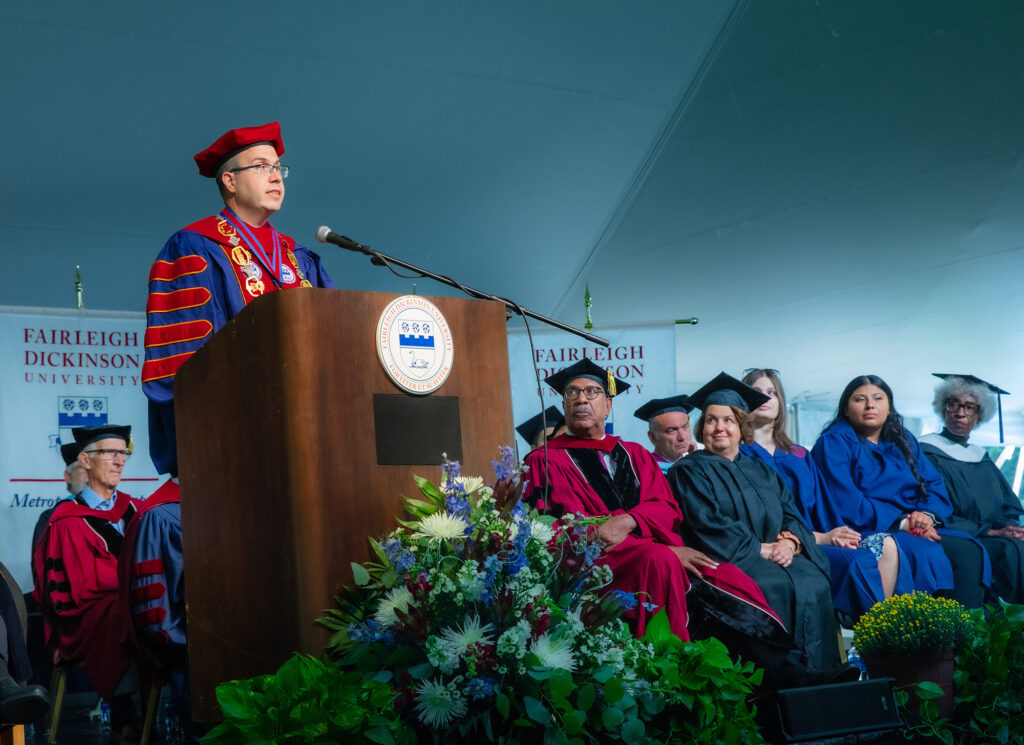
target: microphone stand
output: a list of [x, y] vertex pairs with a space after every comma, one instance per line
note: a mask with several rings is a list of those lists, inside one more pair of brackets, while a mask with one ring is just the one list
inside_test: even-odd
[[508, 311], [535, 319], [554, 327], [578, 336], [608, 349], [610, 341], [529, 310], [510, 300], [469, 287], [448, 276], [434, 273], [409, 263], [381, 253], [371, 247], [346, 238], [352, 245], [339, 247], [369, 256], [372, 264], [377, 266], [396, 265], [413, 272], [424, 278], [429, 278], [457, 289], [474, 298], [502, 302]]

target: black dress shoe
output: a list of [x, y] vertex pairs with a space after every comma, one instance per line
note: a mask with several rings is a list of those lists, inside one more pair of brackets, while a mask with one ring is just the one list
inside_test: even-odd
[[0, 676], [0, 724], [29, 724], [43, 717], [49, 708], [50, 698], [48, 691], [44, 687], [37, 685], [21, 686], [9, 676]]

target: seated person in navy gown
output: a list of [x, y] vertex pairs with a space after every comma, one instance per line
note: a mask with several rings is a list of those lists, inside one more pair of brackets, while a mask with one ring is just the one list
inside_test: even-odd
[[898, 593], [911, 592], [913, 587], [909, 570], [901, 568], [900, 551], [893, 537], [879, 532], [862, 534], [845, 525], [831, 523], [832, 517], [823, 507], [829, 501], [824, 497], [826, 486], [807, 450], [791, 441], [786, 432], [786, 398], [776, 370], [754, 369], [746, 372], [742, 381], [767, 396], [768, 400], [750, 413], [754, 437], [739, 447], [742, 453], [759, 459], [775, 470], [792, 493], [805, 524], [812, 529], [815, 541], [830, 561], [832, 594], [835, 609], [856, 619], [873, 605]]
[[814, 671], [832, 668], [839, 660], [834, 611], [831, 599], [828, 560], [818, 548], [810, 530], [801, 521], [790, 493], [776, 473], [762, 462], [739, 452], [744, 429], [749, 432], [748, 411], [761, 405], [767, 397], [723, 372], [691, 396], [689, 401], [702, 410], [694, 435], [706, 447], [678, 461], [668, 472], [668, 480], [685, 517], [681, 532], [686, 544], [700, 549], [717, 561], [732, 562], [754, 580], [806, 656], [807, 666]]
[[640, 637], [651, 614], [664, 607], [673, 633], [685, 640], [689, 638], [688, 594], [692, 581], [700, 586], [701, 606], [709, 596], [716, 607], [700, 612], [714, 615], [709, 624], [721, 618], [723, 606], [744, 617], [737, 624], [766, 643], [791, 646], [791, 642], [755, 584], [734, 566], [716, 562], [697, 550], [685, 547], [678, 533], [681, 514], [662, 473], [646, 448], [605, 433], [605, 422], [612, 410], [612, 397], [630, 386], [586, 359], [548, 377], [546, 382], [561, 395], [568, 432], [553, 438], [525, 458], [528, 483], [524, 498], [557, 515], [568, 513], [608, 517], [597, 533], [605, 545], [598, 561], [613, 569], [613, 588], [638, 594], [642, 600], [658, 606], [653, 611], [639, 604], [625, 615]]
[[869, 375], [853, 378], [841, 395], [836, 416], [819, 437], [811, 454], [826, 483], [826, 496], [831, 503], [824, 505], [832, 520], [862, 532], [891, 532], [903, 551], [912, 574], [915, 589], [949, 595], [968, 607], [981, 607], [989, 580], [988, 558], [981, 544], [967, 535], [947, 527], [953, 510], [941, 476], [923, 455], [916, 439], [903, 427], [903, 419], [895, 409], [891, 389], [879, 376]]
[[686, 395], [678, 395], [669, 398], [653, 399], [636, 410], [634, 416], [648, 423], [648, 436], [654, 448], [652, 456], [664, 473], [668, 468], [681, 458], [697, 449], [697, 445], [693, 442], [690, 431], [689, 412], [692, 408]]
[[1020, 527], [1021, 502], [1011, 489], [1006, 479], [989, 456], [985, 448], [968, 442], [971, 432], [994, 415], [997, 407], [996, 393], [1005, 392], [971, 375], [939, 375], [943, 380], [936, 389], [933, 405], [936, 412], [944, 421], [942, 433], [925, 435], [920, 438], [922, 451], [943, 477], [954, 510], [947, 526], [966, 532], [979, 540], [991, 557], [993, 591], [1005, 601], [1017, 604], [1024, 603], [1024, 528]]
[[557, 407], [552, 405], [539, 414], [536, 415], [516, 426], [516, 430], [531, 449], [538, 447], [555, 435], [564, 433], [566, 429], [563, 412]]
[[146, 661], [148, 669], [157, 670], [170, 682], [171, 692], [182, 722], [190, 729], [189, 681], [186, 645], [187, 639], [179, 484], [169, 479], [145, 501], [125, 531], [125, 542], [118, 566], [122, 604], [132, 620], [131, 637], [136, 654]]

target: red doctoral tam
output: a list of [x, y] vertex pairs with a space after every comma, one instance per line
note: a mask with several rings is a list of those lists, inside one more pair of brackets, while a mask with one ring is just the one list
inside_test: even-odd
[[225, 133], [207, 148], [193, 157], [202, 176], [215, 179], [219, 167], [227, 160], [247, 148], [260, 144], [269, 144], [273, 146], [280, 157], [285, 151], [281, 136], [279, 123], [275, 121], [261, 126], [233, 129]]

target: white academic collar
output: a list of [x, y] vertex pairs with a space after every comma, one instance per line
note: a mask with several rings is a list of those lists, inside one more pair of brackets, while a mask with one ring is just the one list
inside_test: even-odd
[[953, 459], [963, 462], [976, 463], [984, 459], [987, 454], [987, 450], [983, 446], [971, 444], [964, 446], [937, 433], [931, 433], [920, 437], [919, 442], [932, 445]]

